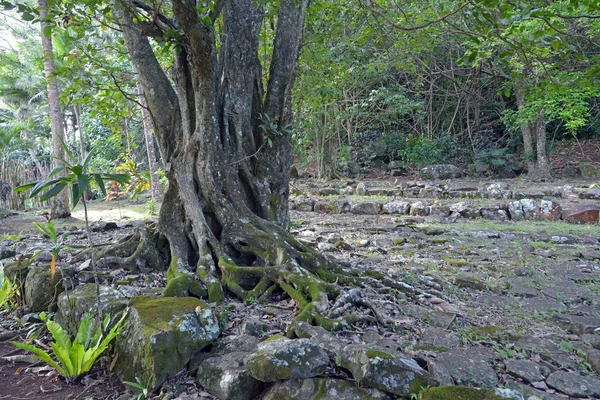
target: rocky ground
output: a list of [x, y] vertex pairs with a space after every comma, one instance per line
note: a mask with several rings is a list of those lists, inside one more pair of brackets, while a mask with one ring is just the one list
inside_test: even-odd
[[[290, 325], [298, 310], [290, 298], [273, 296], [269, 302], [241, 303], [232, 298], [208, 315], [200, 303], [181, 303], [177, 309], [195, 311], [206, 334], [191, 341], [190, 346], [204, 346], [208, 336], [213, 342], [200, 353], [180, 357], [181, 367], [167, 365], [161, 397], [185, 399], [219, 398], [314, 399], [326, 392], [329, 399], [410, 398], [411, 382], [419, 381], [421, 386], [456, 385], [495, 389], [498, 396], [519, 399], [600, 398], [600, 240], [598, 217], [600, 191], [588, 180], [534, 184], [518, 181], [403, 181], [392, 179], [366, 182], [348, 181], [321, 183], [298, 181], [293, 184], [291, 233], [336, 260], [345, 269], [363, 278], [359, 287], [340, 287], [341, 295], [324, 313], [331, 319], [352, 315], [352, 322], [331, 333], [306, 324]], [[0, 347], [0, 387], [14, 381], [15, 372], [24, 377], [36, 376], [45, 392], [33, 386], [30, 391], [6, 397], [65, 398], [67, 393], [95, 398], [130, 398], [134, 395], [99, 369], [90, 381], [67, 385], [39, 365], [9, 363], [6, 358], [19, 353], [3, 343]], [[143, 320], [143, 311], [163, 300], [157, 296], [165, 283], [164, 272], [150, 271], [142, 267], [137, 270], [108, 270], [103, 276], [105, 303], [124, 308], [131, 298], [141, 294], [155, 296], [143, 303], [133, 303], [133, 311]], [[90, 276], [84, 261], [75, 254], [66, 256], [64, 269], [79, 285], [71, 293], [81, 310], [91, 309], [96, 297], [85, 295]], [[41, 290], [25, 289], [25, 304], [12, 314], [2, 313], [0, 338], [26, 335], [27, 326], [17, 323], [13, 316], [28, 309], [46, 306], [53, 296], [37, 296]], [[0, 261], [7, 265], [27, 253], [43, 238], [26, 235], [8, 238], [1, 244]], [[120, 242], [143, 224], [98, 225], [95, 237], [99, 244]], [[32, 215], [18, 215], [0, 221], [3, 230], [19, 221]], [[136, 331], [124, 333], [123, 342], [135, 347]], [[461, 398], [465, 393], [434, 397], [433, 393], [421, 392], [423, 398]], [[223, 320], [220, 334], [213, 334], [214, 317]], [[74, 226], [72, 240], [83, 241], [83, 231]], [[282, 337], [291, 330], [301, 339], [288, 340]], [[480, 392], [473, 398], [493, 398], [491, 392]], [[47, 383], [61, 390], [47, 394]], [[177, 347], [177, 355], [186, 353], [188, 347]], [[61, 303], [59, 296], [57, 319], [61, 319]], [[296, 365], [295, 369], [282, 368], [283, 364]], [[43, 274], [32, 265], [27, 270]]]

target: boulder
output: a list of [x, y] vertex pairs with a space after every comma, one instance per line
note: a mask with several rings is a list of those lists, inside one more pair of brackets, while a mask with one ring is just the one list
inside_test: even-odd
[[365, 196], [367, 191], [367, 187], [365, 183], [361, 182], [356, 187], [356, 194], [360, 196]]
[[280, 380], [315, 377], [324, 373], [329, 363], [329, 357], [326, 352], [309, 339], [300, 339], [292, 340], [284, 338], [271, 339], [260, 344], [257, 351], [247, 357], [246, 364], [252, 376], [256, 379], [263, 382], [272, 382]]
[[508, 202], [508, 213], [510, 217], [511, 220], [517, 221], [523, 218], [524, 214], [521, 202], [519, 201]]
[[12, 248], [8, 246], [0, 246], [0, 260], [6, 259], [7, 258], [14, 257], [16, 254], [15, 250]]
[[[72, 290], [60, 294], [57, 302], [58, 310], [56, 314], [55, 319], [62, 327], [66, 329], [72, 334], [76, 334], [81, 319], [91, 311], [96, 313], [98, 305], [96, 285], [91, 283], [77, 286]], [[100, 285], [99, 288], [101, 306], [103, 315], [115, 315], [126, 308], [129, 302], [129, 298], [123, 288], [119, 290], [113, 288], [109, 286]]]
[[264, 390], [264, 383], [253, 378], [245, 365], [244, 360], [248, 353], [240, 352], [234, 352], [219, 356], [211, 357], [205, 360], [199, 365], [196, 377], [197, 382], [207, 391], [220, 400], [251, 400], [255, 398]]
[[411, 203], [407, 202], [391, 202], [383, 205], [382, 208], [383, 212], [387, 213], [388, 214], [396, 214], [405, 215], [409, 213]]
[[600, 170], [597, 166], [589, 164], [583, 163], [579, 165], [578, 166], [578, 167], [581, 177], [586, 178], [596, 178], [600, 177]]
[[221, 333], [221, 328], [215, 314], [204, 302], [192, 297], [164, 297], [160, 298], [136, 297], [130, 301], [129, 313], [123, 330], [116, 340], [116, 353], [120, 354], [114, 369], [130, 382], [137, 377], [151, 377], [153, 390], [160, 387], [167, 379], [174, 376], [187, 365], [195, 354], [218, 338]]
[[50, 265], [39, 265], [31, 268], [25, 280], [24, 295], [26, 304], [30, 307], [33, 312], [39, 312], [51, 310], [55, 307], [58, 299], [58, 295], [65, 290], [65, 283], [68, 287], [73, 284], [72, 279], [75, 273], [75, 269], [70, 266], [58, 266], [56, 272], [53, 277], [51, 276]]
[[387, 348], [371, 345], [349, 345], [343, 350], [340, 365], [350, 371], [358, 384], [364, 387], [369, 387], [386, 391], [398, 396], [408, 396], [412, 393], [418, 393], [422, 388], [439, 385], [438, 381], [411, 358], [407, 355]]
[[459, 337], [453, 333], [437, 328], [429, 328], [424, 330], [420, 338], [420, 344], [431, 346], [434, 350], [438, 351], [451, 350], [455, 349], [461, 346], [461, 341]]
[[562, 213], [562, 207], [558, 203], [548, 200], [543, 200], [543, 199], [539, 201], [539, 215], [540, 219], [548, 221], [557, 221], [561, 219]]
[[421, 179], [438, 180], [460, 178], [462, 175], [462, 171], [457, 167], [453, 165], [449, 164], [443, 164], [439, 165], [434, 165], [426, 167], [421, 170]]
[[410, 206], [409, 214], [412, 216], [427, 216], [429, 213], [429, 206], [422, 202], [419, 201], [414, 203]]
[[312, 379], [294, 379], [276, 383], [266, 394], [263, 400], [324, 400], [328, 399], [343, 400], [375, 400], [392, 399], [389, 395], [375, 389], [362, 388], [351, 382], [338, 379], [314, 378]]
[[521, 207], [523, 211], [523, 217], [529, 219], [533, 219], [537, 217], [539, 208], [535, 200], [530, 198], [525, 198], [518, 201], [521, 203]]
[[350, 212], [353, 214], [370, 215], [376, 215], [380, 212], [381, 208], [381, 204], [374, 202], [362, 202], [360, 203], [355, 203], [351, 204]]
[[314, 200], [310, 198], [306, 197], [300, 197], [295, 200], [295, 206], [296, 210], [300, 211], [309, 212], [313, 211], [314, 204]]
[[531, 383], [543, 381], [544, 377], [541, 372], [539, 365], [532, 361], [526, 360], [505, 360], [506, 371], [510, 374], [527, 382]]

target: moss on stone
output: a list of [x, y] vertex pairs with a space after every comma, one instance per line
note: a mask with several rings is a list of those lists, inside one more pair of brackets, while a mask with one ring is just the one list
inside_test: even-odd
[[366, 356], [370, 359], [374, 358], [378, 358], [386, 360], [393, 360], [394, 358], [393, 356], [383, 351], [378, 350], [374, 349], [370, 349], [366, 351]]
[[[454, 400], [458, 399], [465, 400], [506, 400], [502, 397], [495, 395], [493, 391], [486, 389], [482, 389], [460, 386], [444, 386], [440, 387], [435, 387], [426, 389], [421, 392], [422, 396], [422, 400]], [[417, 393], [418, 391], [412, 392]]]
[[462, 267], [469, 266], [472, 264], [465, 260], [449, 259], [447, 259], [446, 261], [447, 265], [451, 266], [452, 267]]

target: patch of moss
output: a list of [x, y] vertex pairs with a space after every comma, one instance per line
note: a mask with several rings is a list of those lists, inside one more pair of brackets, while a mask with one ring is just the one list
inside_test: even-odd
[[446, 262], [448, 266], [455, 267], [464, 267], [469, 266], [472, 264], [471, 263], [465, 260], [451, 259], [447, 259]]
[[138, 312], [140, 319], [145, 326], [150, 327], [154, 330], [159, 331], [168, 327], [160, 324], [179, 324], [180, 321], [173, 320], [173, 315], [182, 315], [188, 312], [195, 312], [209, 308], [206, 304], [198, 299], [191, 297], [168, 297], [154, 298], [142, 296], [133, 298], [130, 302], [130, 307], [135, 308]]
[[366, 356], [370, 359], [374, 358], [378, 358], [386, 360], [393, 360], [394, 358], [393, 356], [385, 352], [378, 350], [374, 349], [370, 349], [366, 351]]
[[486, 389], [482, 389], [460, 386], [444, 386], [440, 387], [428, 388], [421, 392], [421, 396], [422, 400], [455, 400], [459, 399], [464, 400], [506, 400], [502, 397], [495, 395], [493, 391]]

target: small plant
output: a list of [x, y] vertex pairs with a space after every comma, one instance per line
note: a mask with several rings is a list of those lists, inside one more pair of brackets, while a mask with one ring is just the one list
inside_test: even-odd
[[16, 285], [12, 284], [9, 279], [4, 276], [4, 272], [2, 267], [0, 267], [0, 309], [6, 306], [8, 302], [13, 296], [16, 292], [18, 290]]
[[[66, 248], [78, 249], [87, 248], [87, 246], [79, 245], [70, 245], [66, 243], [66, 240], [71, 233], [68, 232], [58, 235], [54, 225], [51, 220], [48, 220], [45, 226], [37, 222], [33, 222], [34, 226], [52, 241], [52, 246], [49, 250], [51, 254], [51, 277], [54, 277], [56, 270], [56, 266], [61, 251]], [[31, 258], [34, 259], [38, 257], [45, 249], [41, 249]]]
[[104, 333], [110, 324], [110, 316], [106, 316], [94, 334], [92, 329], [93, 321], [91, 312], [82, 319], [74, 342], [59, 324], [49, 318], [44, 313], [40, 313], [40, 319], [44, 321], [54, 340], [51, 345], [53, 357], [45, 351], [38, 347], [30, 344], [12, 341], [12, 344], [21, 349], [35, 354], [34, 358], [44, 362], [55, 369], [62, 376], [68, 379], [74, 379], [85, 374], [90, 371], [98, 357], [107, 349], [110, 343], [121, 331], [126, 314], [125, 312], [119, 320], [104, 337]]
[[141, 391], [136, 396], [132, 397], [132, 400], [138, 400], [145, 399], [149, 396], [151, 392], [152, 383], [152, 379], [153, 378], [149, 377], [144, 380], [137, 377], [135, 377], [136, 382], [124, 381], [122, 382], [128, 385]]
[[2, 241], [15, 241], [17, 242], [21, 240], [22, 236], [22, 231], [18, 233], [20, 234], [11, 234], [5, 233], [4, 232]]
[[154, 216], [152, 215], [156, 215], [157, 211], [157, 204], [155, 199], [153, 198], [151, 198], [151, 199], [147, 201], [146, 206], [147, 211], [149, 215]]

